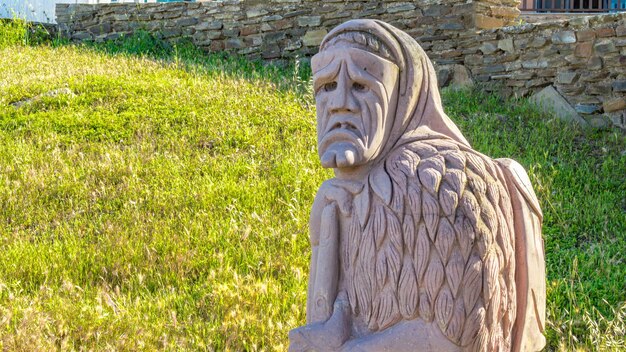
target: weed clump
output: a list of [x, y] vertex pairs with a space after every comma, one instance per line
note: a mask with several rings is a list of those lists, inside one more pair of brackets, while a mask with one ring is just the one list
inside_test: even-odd
[[19, 19], [0, 19], [0, 49], [17, 45], [36, 45], [49, 44], [53, 42], [53, 35], [50, 31], [51, 27], [47, 27], [42, 24], [38, 24]]

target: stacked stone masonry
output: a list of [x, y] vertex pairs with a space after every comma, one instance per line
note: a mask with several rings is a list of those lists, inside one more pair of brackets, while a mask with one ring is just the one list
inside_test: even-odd
[[576, 17], [569, 20], [522, 25], [482, 31], [476, 38], [475, 42], [459, 43], [457, 49], [463, 52], [463, 63], [471, 72], [475, 81], [487, 83], [487, 87], [518, 96], [526, 96], [544, 87], [551, 85], [573, 106], [576, 111], [592, 125], [603, 126], [611, 123], [622, 128], [626, 127], [625, 115], [626, 107], [626, 13], [586, 17]]
[[626, 13], [591, 17], [578, 17], [565, 21], [504, 27], [514, 23], [519, 15], [516, 0], [421, 0], [417, 1], [309, 0], [228, 0], [220, 1], [158, 3], [56, 4], [57, 22], [62, 34], [74, 40], [108, 41], [143, 29], [173, 42], [186, 37], [205, 51], [229, 51], [252, 59], [281, 60], [309, 57], [315, 53], [322, 38], [333, 27], [347, 20], [357, 18], [376, 18], [390, 23], [415, 37], [439, 68], [440, 83], [451, 81], [456, 67], [466, 66], [476, 82], [482, 82], [485, 88], [523, 97], [551, 84], [586, 118], [613, 123], [621, 127], [625, 126], [626, 94]]
[[[190, 37], [195, 44], [208, 51], [228, 50], [251, 58], [278, 59], [308, 56], [314, 53], [323, 36], [336, 25], [353, 18], [376, 18], [390, 23], [414, 36], [428, 49], [432, 48], [446, 58], [461, 57], [446, 40], [463, 34], [479, 25], [483, 28], [499, 27], [513, 21], [519, 12], [504, 0], [504, 5], [498, 0], [490, 0], [484, 3], [461, 0], [379, 1], [347, 0], [343, 1], [295, 0], [235, 0], [231, 1], [180, 2], [176, 3], [59, 4], [56, 9], [57, 19], [62, 31], [75, 40], [104, 40], [113, 39], [140, 29], [159, 33], [165, 40]], [[489, 16], [474, 16], [477, 8], [495, 12]]]

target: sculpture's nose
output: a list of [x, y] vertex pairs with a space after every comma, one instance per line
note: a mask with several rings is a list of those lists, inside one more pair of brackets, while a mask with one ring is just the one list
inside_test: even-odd
[[336, 87], [332, 92], [328, 105], [329, 111], [334, 114], [339, 113], [357, 113], [359, 110], [359, 106], [355, 96], [354, 95], [351, 88], [352, 82], [344, 71], [337, 76]]

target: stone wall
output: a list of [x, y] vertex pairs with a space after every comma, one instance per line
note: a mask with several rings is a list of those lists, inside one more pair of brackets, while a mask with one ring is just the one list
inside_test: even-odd
[[460, 57], [460, 53], [450, 51], [450, 45], [445, 41], [477, 28], [493, 28], [512, 22], [520, 12], [514, 7], [516, 0], [429, 0], [409, 1], [333, 0], [329, 1], [309, 0], [229, 0], [186, 3], [88, 4], [58, 4], [56, 9], [57, 19], [61, 30], [69, 37], [76, 40], [109, 40], [142, 28], [170, 40], [189, 36], [196, 45], [208, 51], [228, 50], [251, 58], [278, 59], [308, 56], [314, 53], [323, 36], [336, 25], [353, 18], [376, 18], [386, 21], [407, 32], [419, 40], [427, 51], [432, 51], [438, 60]]
[[595, 126], [602, 126], [610, 123], [625, 128], [626, 94], [626, 13], [586, 17], [576, 17], [569, 20], [522, 25], [482, 31], [474, 42], [459, 43], [458, 49], [464, 53], [464, 65], [470, 70], [475, 81], [486, 83], [486, 88], [520, 96], [529, 95], [544, 87], [552, 85], [586, 121]]
[[108, 40], [143, 29], [156, 34], [167, 40], [177, 40], [184, 37], [191, 38], [194, 44], [207, 51], [228, 51], [254, 59], [281, 60], [310, 56], [315, 53], [323, 36], [336, 25], [353, 18], [376, 18], [390, 23], [415, 37], [437, 66], [441, 85], [453, 82], [463, 75], [471, 76], [487, 90], [496, 90], [507, 95], [528, 96], [547, 86], [553, 85], [584, 119], [576, 118], [600, 126], [611, 123], [626, 129], [626, 13], [589, 17], [575, 17], [568, 20], [503, 27], [514, 23], [519, 15], [517, 0], [420, 0], [416, 1], [330, 0], [227, 0], [187, 3], [57, 4], [56, 13], [61, 33], [74, 40]]

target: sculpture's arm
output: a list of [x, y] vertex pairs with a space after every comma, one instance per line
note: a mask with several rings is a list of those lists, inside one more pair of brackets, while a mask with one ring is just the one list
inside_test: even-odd
[[363, 190], [363, 184], [354, 182], [331, 179], [322, 184], [315, 198], [310, 217], [310, 241], [312, 249], [307, 299], [307, 324], [328, 320], [332, 312], [332, 308], [337, 292], [339, 269], [339, 246], [340, 226], [339, 221], [340, 213], [346, 215], [351, 213], [353, 196]]
[[309, 227], [309, 236], [311, 247], [311, 257], [307, 295], [307, 324], [314, 323], [313, 318], [314, 314], [313, 305], [316, 279], [317, 275], [318, 251], [320, 236], [320, 229], [322, 212], [325, 205], [325, 198], [323, 194], [323, 187], [321, 187], [316, 196], [313, 205], [310, 216]]
[[340, 267], [339, 266], [339, 235], [338, 208], [336, 202], [331, 202], [324, 206], [321, 217], [319, 235], [319, 244], [316, 251], [316, 260], [315, 279], [313, 292], [310, 318], [311, 322], [325, 322], [330, 318], [333, 312], [333, 305], [338, 291], [337, 291]]

